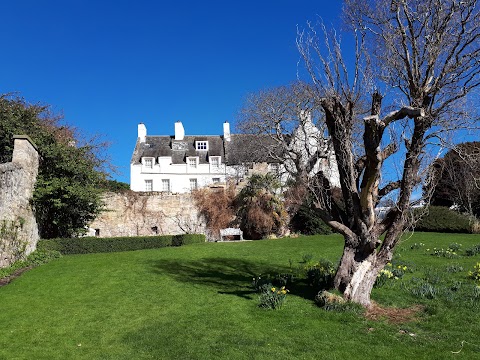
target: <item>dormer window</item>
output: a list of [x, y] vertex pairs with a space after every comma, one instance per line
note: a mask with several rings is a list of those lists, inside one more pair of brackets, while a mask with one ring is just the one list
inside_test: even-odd
[[153, 169], [153, 160], [155, 159], [151, 158], [143, 158], [143, 164], [146, 169]]
[[199, 151], [207, 151], [208, 149], [208, 141], [196, 141], [195, 144], [196, 150]]
[[188, 157], [187, 159], [187, 163], [189, 168], [193, 169], [197, 168], [198, 160], [198, 158], [196, 157]]

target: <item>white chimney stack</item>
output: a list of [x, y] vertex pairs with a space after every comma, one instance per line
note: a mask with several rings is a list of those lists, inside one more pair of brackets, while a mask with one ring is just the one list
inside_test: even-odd
[[140, 142], [143, 143], [146, 141], [147, 131], [146, 127], [143, 123], [139, 123], [138, 126], [138, 137]]
[[225, 121], [223, 125], [223, 133], [224, 139], [225, 141], [229, 141], [231, 140], [230, 135], [230, 123], [229, 125], [228, 121]]
[[181, 121], [177, 121], [175, 124], [175, 140], [183, 140], [185, 135], [185, 131], [183, 125]]

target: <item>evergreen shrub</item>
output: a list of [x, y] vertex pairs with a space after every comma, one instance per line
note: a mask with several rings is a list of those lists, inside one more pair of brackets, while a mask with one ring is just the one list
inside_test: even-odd
[[196, 243], [205, 242], [205, 235], [201, 234], [185, 234], [173, 236], [171, 235], [135, 237], [115, 237], [109, 238], [91, 237], [69, 238], [61, 238], [42, 240], [38, 242], [37, 248], [42, 249], [59, 251], [62, 255], [76, 254], [99, 253], [128, 251], [168, 247], [169, 246], [178, 246]]
[[418, 221], [415, 226], [415, 231], [433, 232], [456, 233], [471, 233], [472, 229], [470, 219], [466, 216], [461, 214], [446, 207], [434, 206], [430, 206], [427, 214]]
[[174, 235], [172, 238], [172, 246], [179, 246], [206, 242], [206, 238], [204, 234], [183, 234], [179, 235]]
[[321, 219], [315, 207], [311, 198], [307, 198], [307, 199], [302, 205], [297, 212], [290, 221], [290, 227], [292, 231], [300, 233], [306, 235], [313, 235], [317, 234], [326, 235], [333, 233], [332, 229]]

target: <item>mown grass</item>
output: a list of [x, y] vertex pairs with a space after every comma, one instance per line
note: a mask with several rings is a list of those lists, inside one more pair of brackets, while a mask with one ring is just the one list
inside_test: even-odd
[[[344, 359], [453, 359], [480, 359], [480, 304], [471, 300], [468, 290], [474, 284], [466, 275], [480, 259], [480, 255], [450, 259], [432, 256], [426, 249], [446, 247], [453, 242], [462, 244], [462, 249], [480, 243], [479, 235], [415, 234], [404, 240], [397, 252], [396, 259], [405, 262], [413, 272], [407, 272], [402, 279], [389, 281], [384, 287], [374, 289], [372, 298], [381, 305], [405, 307], [420, 304], [426, 309], [413, 321], [401, 324], [390, 323], [385, 320], [373, 321], [355, 313], [325, 311], [313, 304], [314, 292], [301, 282], [292, 288], [284, 307], [279, 310], [266, 310], [258, 307], [257, 294], [252, 291], [251, 278], [260, 274], [292, 271], [290, 263], [297, 267], [305, 254], [313, 255], [313, 259], [326, 258], [335, 261], [341, 256], [342, 242], [339, 236], [322, 236], [238, 243], [199, 244], [184, 247], [116, 253], [67, 256], [27, 272], [7, 286], [0, 288], [0, 359]], [[433, 299], [415, 297], [410, 290], [413, 283], [433, 271], [442, 277], [436, 286], [446, 291]], [[447, 287], [454, 281], [462, 283], [459, 290], [447, 292]], [[452, 264], [464, 269], [456, 273], [445, 270]], [[412, 250], [412, 244], [421, 242], [426, 245]]]

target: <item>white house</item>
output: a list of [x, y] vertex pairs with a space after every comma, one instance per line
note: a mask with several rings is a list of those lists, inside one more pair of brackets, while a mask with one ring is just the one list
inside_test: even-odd
[[242, 180], [253, 172], [280, 172], [284, 165], [280, 163], [282, 149], [278, 147], [273, 138], [269, 135], [235, 134], [230, 134], [230, 125], [227, 121], [223, 125], [223, 135], [186, 135], [182, 122], [176, 122], [174, 136], [148, 136], [146, 127], [142, 122], [138, 126], [138, 137], [131, 161], [130, 182], [130, 188], [134, 191], [152, 191], [178, 193], [188, 192], [194, 189], [207, 186], [221, 186], [228, 179]]
[[224, 136], [186, 136], [184, 128], [181, 122], [175, 122], [175, 136], [147, 136], [147, 128], [142, 122], [138, 126], [138, 138], [131, 162], [130, 181], [130, 186], [133, 191], [157, 191], [181, 193], [209, 185], [225, 183], [226, 179], [225, 156], [223, 143], [229, 132], [229, 123], [224, 123]]

